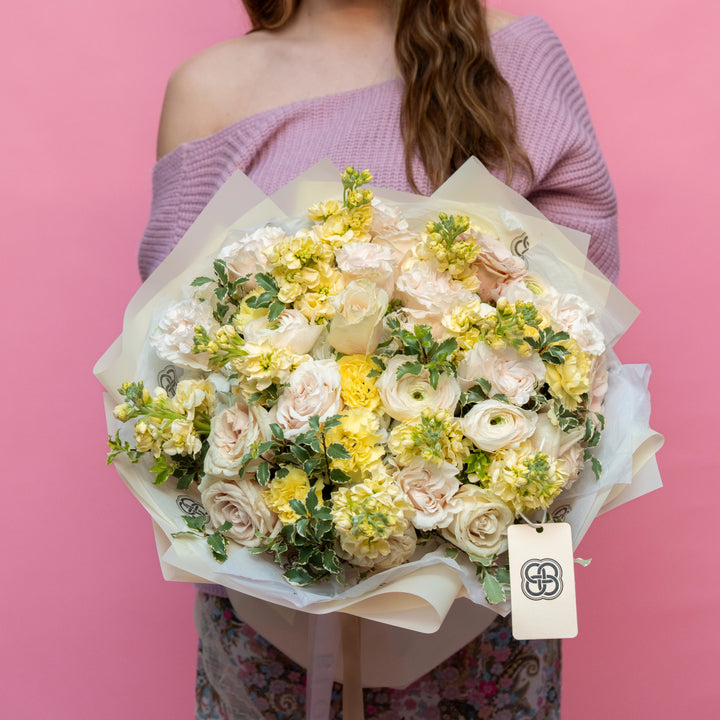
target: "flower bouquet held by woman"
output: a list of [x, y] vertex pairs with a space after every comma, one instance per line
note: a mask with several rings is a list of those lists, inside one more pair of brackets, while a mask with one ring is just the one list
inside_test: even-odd
[[[644, 374], [620, 365], [609, 348], [635, 314], [615, 288], [585, 264], [583, 256], [559, 229], [536, 215], [508, 210], [521, 200], [506, 187], [504, 205], [453, 201], [452, 187], [472, 188], [474, 197], [497, 194], [499, 184], [478, 163], [469, 163], [431, 198], [374, 195], [366, 185], [371, 174], [346, 168], [335, 196], [320, 196], [303, 216], [286, 216], [269, 199], [226, 228], [223, 221], [247, 179], [230, 180], [127, 311], [121, 354], [112, 348], [101, 363], [100, 377], [119, 402], [112, 407], [110, 457], [160, 528], [162, 561], [184, 573], [281, 606], [323, 614], [335, 610], [415, 630], [436, 632], [458, 596], [505, 615], [508, 610], [507, 528], [512, 524], [552, 521], [558, 510], [573, 529], [576, 543], [611, 495], [636, 496], [647, 486], [632, 486], [632, 465], [643, 466], [657, 444], [648, 426]], [[290, 195], [301, 198], [333, 184], [301, 178]], [[258, 212], [273, 220], [242, 229]], [[429, 655], [421, 669], [443, 659]]]

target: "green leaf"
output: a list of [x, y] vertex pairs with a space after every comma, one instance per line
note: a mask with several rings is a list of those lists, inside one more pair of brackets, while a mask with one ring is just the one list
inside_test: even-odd
[[285, 572], [284, 576], [290, 584], [300, 586], [305, 586], [312, 583], [313, 579], [307, 571], [300, 567], [294, 567]]
[[264, 487], [270, 479], [270, 469], [268, 461], [263, 461], [258, 465], [256, 476], [259, 483]]
[[216, 259], [213, 264], [214, 270], [219, 280], [223, 284], [227, 284], [228, 281], [227, 268], [225, 261], [218, 259]]
[[282, 428], [279, 424], [275, 423], [271, 423], [270, 426], [271, 432], [273, 436], [276, 440], [284, 440], [284, 432]]
[[327, 448], [326, 453], [329, 458], [339, 460], [345, 460], [350, 459], [351, 455], [343, 445], [339, 443], [331, 443]]
[[352, 477], [346, 473], [338, 468], [335, 468], [330, 470], [330, 478], [331, 482], [338, 484], [344, 484], [348, 482]]
[[203, 532], [207, 517], [206, 515], [198, 516], [191, 516], [183, 515], [182, 517], [188, 527], [193, 530], [200, 532]]
[[333, 549], [324, 549], [322, 556], [322, 565], [324, 569], [330, 573], [335, 574], [339, 573], [341, 569], [341, 565]]
[[483, 589], [487, 599], [490, 604], [497, 604], [506, 600], [506, 596], [502, 587], [496, 578], [491, 573], [486, 572], [483, 581]]
[[218, 300], [224, 300], [227, 296], [228, 292], [228, 288], [225, 286], [220, 286], [213, 290]]
[[267, 273], [259, 273], [255, 275], [255, 279], [258, 285], [270, 293], [277, 295], [278, 290], [278, 286], [273, 276]]
[[447, 557], [454, 559], [456, 559], [459, 553], [459, 548], [458, 548], [454, 546], [447, 546], [445, 549], [445, 553]]
[[318, 505], [318, 499], [317, 494], [314, 488], [311, 488], [308, 492], [306, 496], [305, 501], [306, 508], [308, 513], [312, 514]]
[[191, 287], [197, 287], [205, 285], [205, 284], [213, 282], [213, 279], [205, 276], [199, 276], [194, 279], [191, 283]]
[[221, 563], [227, 560], [227, 547], [228, 541], [225, 537], [218, 533], [211, 534], [206, 539], [215, 560]]
[[582, 566], [582, 567], [586, 567], [591, 564], [592, 560], [593, 559], [574, 558], [574, 562]]
[[505, 566], [502, 566], [497, 568], [496, 575], [496, 579], [502, 584], [510, 584], [510, 577], [509, 568]]
[[408, 361], [399, 366], [396, 375], [396, 379], [400, 379], [404, 376], [410, 374], [414, 375], [418, 375], [422, 372], [423, 366], [420, 362], [416, 362]]
[[232, 527], [232, 523], [230, 521], [226, 521], [217, 528], [218, 533], [219, 532], [225, 532], [229, 531]]
[[271, 322], [277, 319], [285, 309], [286, 307], [284, 303], [278, 300], [274, 300], [269, 307], [268, 320]]
[[493, 562], [493, 557], [482, 557], [472, 554], [468, 553], [468, 556], [472, 562], [477, 563], [485, 567], [489, 567]]
[[300, 500], [296, 499], [290, 499], [289, 504], [290, 508], [301, 517], [306, 515], [306, 511], [305, 506]]

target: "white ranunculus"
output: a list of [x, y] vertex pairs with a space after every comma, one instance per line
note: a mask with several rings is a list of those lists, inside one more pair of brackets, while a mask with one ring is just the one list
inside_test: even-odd
[[282, 427], [287, 438], [292, 438], [309, 429], [308, 419], [316, 414], [322, 420], [339, 412], [342, 407], [341, 392], [341, 379], [337, 364], [334, 360], [310, 360], [303, 363], [290, 374], [287, 383], [272, 412], [273, 419]]
[[212, 316], [212, 308], [210, 303], [198, 301], [194, 299], [187, 299], [172, 304], [165, 313], [157, 328], [150, 338], [150, 343], [159, 357], [182, 367], [207, 371], [209, 370], [207, 353], [196, 354], [192, 352], [196, 326], [204, 326], [210, 333], [219, 326]]
[[[265, 226], [249, 234], [243, 232], [238, 239], [234, 239], [239, 233], [232, 231], [228, 234], [228, 239], [232, 241], [220, 250], [218, 258], [226, 262], [230, 278], [234, 280], [242, 276], [251, 275], [266, 271], [267, 261], [263, 251], [286, 238], [285, 232], [281, 228], [270, 226]], [[248, 283], [245, 287], [249, 290], [254, 284]]]
[[[243, 403], [238, 403], [213, 416], [208, 440], [209, 446], [205, 459], [204, 470], [206, 474], [228, 478], [237, 476], [242, 458], [255, 444], [269, 440], [270, 434], [268, 412], [260, 404], [247, 405]], [[253, 469], [251, 464], [248, 469]]]
[[451, 513], [459, 508], [459, 503], [453, 499], [460, 486], [457, 476], [459, 471], [457, 467], [446, 462], [439, 465], [415, 459], [396, 473], [394, 479], [405, 494], [415, 511], [412, 520], [414, 527], [420, 530], [430, 530], [447, 526], [451, 519]]
[[246, 547], [256, 547], [267, 542], [255, 533], [258, 533], [266, 537], [275, 537], [282, 527], [282, 523], [276, 514], [267, 506], [261, 486], [253, 479], [245, 478], [230, 482], [222, 481], [206, 482], [207, 477], [201, 485], [201, 500], [214, 526], [218, 527], [228, 521], [233, 526], [223, 535]]
[[507, 549], [507, 528], [513, 521], [513, 512], [504, 502], [491, 491], [471, 484], [464, 484], [455, 496], [460, 508], [454, 512], [448, 526], [440, 531], [443, 537], [469, 554], [481, 557], [490, 557], [500, 553]]
[[445, 373], [441, 374], [436, 389], [430, 384], [429, 373], [424, 367], [419, 375], [405, 374], [398, 380], [397, 371], [405, 362], [416, 362], [418, 357], [412, 356], [396, 355], [389, 360], [383, 373], [376, 381], [376, 387], [386, 411], [394, 420], [403, 421], [418, 417], [424, 409], [444, 409], [453, 413], [460, 397], [460, 386], [455, 378]]
[[458, 366], [458, 379], [462, 389], [466, 390], [475, 384], [478, 378], [486, 378], [491, 383], [491, 394], [504, 394], [512, 404], [521, 406], [527, 403], [536, 388], [545, 381], [545, 367], [539, 356], [533, 352], [527, 356], [522, 356], [518, 351], [511, 347], [495, 349], [479, 342], [468, 352]]
[[249, 321], [243, 330], [243, 335], [246, 341], [252, 343], [261, 343], [266, 339], [276, 348], [285, 348], [298, 355], [306, 354], [311, 350], [323, 331], [323, 326], [310, 323], [300, 311], [293, 309], [285, 309], [274, 322], [270, 322], [267, 317], [259, 318]]
[[394, 274], [395, 260], [392, 252], [389, 248], [371, 243], [351, 241], [335, 251], [336, 261], [346, 283], [363, 278], [372, 282], [378, 287], [384, 289], [390, 298], [394, 289]]
[[353, 280], [337, 295], [331, 298], [335, 313], [329, 327], [328, 341], [337, 350], [345, 354], [371, 354], [379, 344], [383, 328], [383, 318], [389, 302], [388, 294], [367, 279]]
[[497, 400], [486, 400], [475, 404], [472, 408], [461, 420], [463, 432], [477, 447], [486, 452], [494, 452], [509, 447], [516, 446], [521, 442], [533, 435], [537, 421], [537, 414]]

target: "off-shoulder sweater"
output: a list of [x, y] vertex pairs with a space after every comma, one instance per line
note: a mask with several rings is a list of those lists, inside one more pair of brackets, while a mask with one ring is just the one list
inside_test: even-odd
[[[375, 85], [295, 102], [248, 116], [205, 138], [183, 143], [157, 162], [153, 171], [153, 197], [149, 221], [140, 245], [138, 261], [141, 275], [144, 280], [172, 249], [221, 185], [237, 168], [243, 171], [264, 191], [270, 194], [326, 156], [339, 168], [349, 165], [372, 170], [375, 186], [408, 191], [399, 118], [403, 85], [399, 78]], [[589, 257], [611, 280], [616, 280], [619, 266], [615, 195], [582, 92], [566, 52], [550, 27], [537, 16], [524, 16], [491, 35], [492, 47], [498, 68], [514, 92], [520, 140], [532, 164], [535, 176], [533, 183], [524, 174], [516, 174], [511, 185], [553, 221], [591, 234]], [[433, 191], [420, 165], [414, 175], [423, 194]]]

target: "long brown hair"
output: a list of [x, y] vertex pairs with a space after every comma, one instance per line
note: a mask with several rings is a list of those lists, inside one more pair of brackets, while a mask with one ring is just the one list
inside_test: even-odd
[[[511, 179], [516, 168], [520, 168], [532, 177], [532, 166], [518, 139], [514, 100], [511, 89], [495, 64], [485, 17], [484, 2], [475, 0], [395, 0], [397, 16], [395, 43], [395, 55], [405, 88], [401, 107], [401, 127], [405, 148], [406, 175], [412, 188], [418, 190], [412, 170], [412, 160], [415, 155], [420, 157], [432, 186], [437, 187], [470, 156], [474, 155], [489, 167], [504, 169], [507, 180]], [[289, 20], [302, 0], [242, 0], [254, 29], [277, 29]]]

